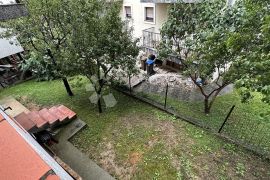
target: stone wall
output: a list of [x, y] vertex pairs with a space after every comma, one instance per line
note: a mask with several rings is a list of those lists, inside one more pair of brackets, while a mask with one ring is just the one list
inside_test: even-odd
[[27, 16], [28, 14], [28, 13], [27, 9], [24, 4], [9, 4], [7, 5], [0, 5], [0, 21], [11, 19], [20, 18], [18, 17]]

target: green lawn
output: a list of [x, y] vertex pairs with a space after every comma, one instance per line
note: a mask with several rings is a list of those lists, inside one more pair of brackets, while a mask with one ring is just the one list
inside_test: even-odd
[[140, 102], [117, 92], [112, 91], [119, 103], [113, 108], [108, 109], [102, 114], [98, 114], [97, 108], [90, 103], [88, 98], [92, 94], [85, 91], [86, 80], [77, 76], [71, 80], [72, 87], [75, 94], [75, 97], [68, 97], [64, 89], [61, 81], [41, 82], [30, 81], [0, 91], [0, 98], [12, 95], [30, 108], [46, 107], [58, 104], [64, 104], [77, 112], [79, 117], [88, 124], [87, 128], [77, 134], [71, 141], [76, 146], [107, 171], [118, 179], [228, 179], [269, 179], [270, 173], [270, 165], [269, 161], [263, 159], [232, 144], [228, 143], [201, 129], [166, 114], [146, 104]]
[[[203, 112], [204, 108], [203, 101], [194, 102], [180, 101], [169, 97], [167, 101], [167, 107], [173, 108], [177, 112], [181, 115], [191, 118], [195, 121], [204, 126], [211, 128], [213, 132], [218, 132], [219, 129], [224, 121], [232, 106], [234, 105], [236, 106], [234, 110], [223, 129], [223, 133], [228, 136], [236, 140], [242, 141], [248, 145], [251, 145], [255, 147], [259, 147], [260, 150], [269, 153], [270, 149], [270, 132], [270, 118], [262, 118], [261, 114], [269, 112], [270, 106], [266, 104], [261, 101], [261, 95], [258, 93], [254, 93], [254, 99], [247, 103], [242, 103], [239, 95], [236, 90], [233, 93], [221, 96], [217, 98], [212, 108], [211, 112], [208, 116]], [[138, 95], [162, 104], [164, 104], [164, 96], [156, 94], [137, 93]]]

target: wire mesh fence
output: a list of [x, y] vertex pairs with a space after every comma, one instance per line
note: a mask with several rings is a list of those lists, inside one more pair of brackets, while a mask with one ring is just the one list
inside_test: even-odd
[[255, 115], [251, 115], [248, 110], [236, 105], [235, 108], [231, 108], [235, 105], [236, 100], [232, 97], [227, 95], [224, 95], [217, 98], [209, 114], [205, 114], [204, 109], [204, 98], [198, 91], [179, 86], [176, 87], [165, 84], [150, 84], [149, 82], [145, 82], [133, 89], [132, 94], [138, 97], [141, 97], [145, 99], [149, 102], [159, 106], [159, 107], [178, 115], [182, 118], [199, 126], [212, 131], [213, 132], [229, 138], [238, 144], [240, 144], [265, 156], [266, 157], [270, 158], [270, 122]]

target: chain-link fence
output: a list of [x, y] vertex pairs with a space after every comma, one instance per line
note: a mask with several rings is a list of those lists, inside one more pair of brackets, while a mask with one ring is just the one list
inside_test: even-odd
[[195, 88], [190, 88], [178, 86], [177, 87], [167, 84], [163, 85], [159, 84], [160, 85], [151, 84], [146, 81], [133, 89], [131, 95], [139, 98], [157, 107], [199, 126], [209, 130], [222, 136], [227, 137], [236, 143], [262, 154], [266, 157], [270, 158], [270, 132], [269, 134], [270, 127], [270, 123], [248, 112], [248, 110], [241, 107], [235, 106], [235, 101], [234, 97], [226, 94], [217, 98], [213, 105], [209, 114], [205, 114], [204, 109], [204, 96]]

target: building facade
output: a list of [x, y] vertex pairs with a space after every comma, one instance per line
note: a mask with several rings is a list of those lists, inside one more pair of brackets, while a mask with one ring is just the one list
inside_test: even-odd
[[[172, 3], [175, 3], [175, 1], [161, 0], [124, 0], [122, 9], [121, 14], [122, 19], [127, 21], [127, 25], [133, 28], [133, 34], [135, 38], [140, 38], [140, 42], [144, 52], [147, 57], [149, 54], [153, 54], [158, 57], [157, 49], [161, 39], [160, 31], [164, 23], [167, 21], [169, 8]], [[163, 63], [167, 66], [177, 69], [181, 67], [179, 66], [180, 61], [174, 57], [169, 58], [171, 59], [166, 59]]]
[[123, 6], [121, 14], [123, 20], [125, 20], [129, 21], [129, 25], [133, 27], [134, 29], [134, 36], [138, 38], [142, 37], [142, 33], [143, 31], [148, 29], [152, 29], [153, 32], [158, 33], [159, 33], [163, 23], [166, 22], [168, 15], [167, 11], [168, 13], [169, 4], [167, 3], [154, 3], [142, 2], [142, 0], [124, 0], [123, 2]]
[[[200, 1], [198, 0], [141, 0], [123, 0], [123, 5], [122, 9], [121, 14], [122, 19], [127, 21], [127, 25], [133, 28], [133, 34], [135, 38], [140, 38], [141, 45], [146, 54], [153, 54], [158, 55], [157, 50], [159, 44], [161, 39], [160, 31], [163, 25], [168, 19], [168, 13], [170, 5], [178, 2], [189, 3], [194, 3]], [[180, 60], [175, 57], [171, 56], [170, 59], [166, 60], [167, 65], [174, 67], [177, 69], [181, 68]], [[236, 0], [227, 0], [227, 5], [233, 5]]]

